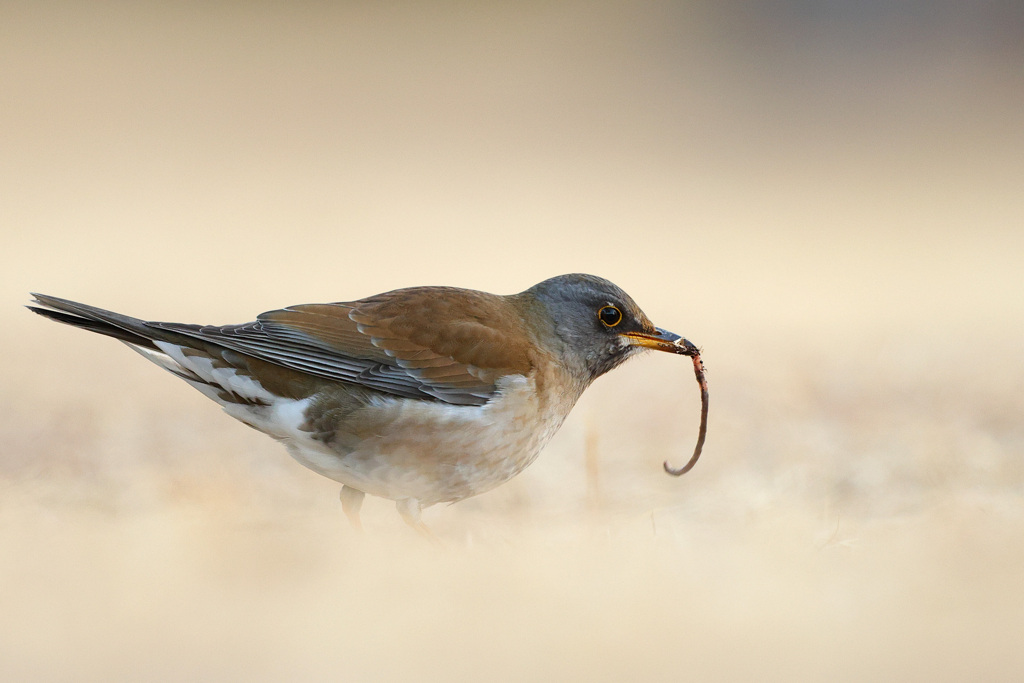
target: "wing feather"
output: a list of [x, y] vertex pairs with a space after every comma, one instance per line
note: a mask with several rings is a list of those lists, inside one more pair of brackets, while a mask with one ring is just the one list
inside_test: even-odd
[[164, 323], [145, 324], [200, 339], [275, 364], [328, 379], [354, 383], [397, 396], [429, 398], [460, 405], [481, 405], [496, 393], [496, 381], [505, 374], [527, 374], [532, 367], [525, 349], [510, 340], [523, 338], [518, 333], [522, 323], [499, 296], [469, 290], [424, 287], [397, 291], [354, 302], [294, 306], [261, 314], [256, 321], [242, 325], [204, 326]]

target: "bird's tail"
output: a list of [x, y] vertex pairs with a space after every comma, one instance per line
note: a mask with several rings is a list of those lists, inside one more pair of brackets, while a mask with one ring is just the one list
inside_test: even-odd
[[153, 342], [155, 330], [146, 325], [145, 321], [84, 304], [46, 295], [33, 293], [34, 301], [38, 306], [26, 306], [33, 312], [49, 319], [115, 338], [138, 347], [157, 350]]

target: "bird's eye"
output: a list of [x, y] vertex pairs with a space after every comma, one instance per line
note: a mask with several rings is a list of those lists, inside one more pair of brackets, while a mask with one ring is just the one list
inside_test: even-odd
[[618, 325], [622, 320], [622, 314], [618, 308], [612, 305], [607, 305], [598, 310], [598, 318], [605, 326], [610, 328]]

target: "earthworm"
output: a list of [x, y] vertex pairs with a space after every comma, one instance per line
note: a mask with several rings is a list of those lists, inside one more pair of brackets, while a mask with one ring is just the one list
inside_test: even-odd
[[701, 391], [701, 417], [698, 438], [693, 454], [687, 463], [680, 468], [673, 468], [668, 461], [664, 461], [664, 468], [667, 473], [674, 476], [681, 476], [692, 469], [701, 455], [706, 436], [709, 395], [705, 371], [699, 350], [691, 343], [684, 339], [676, 344], [681, 347], [678, 353], [690, 356], [693, 364], [695, 376]]

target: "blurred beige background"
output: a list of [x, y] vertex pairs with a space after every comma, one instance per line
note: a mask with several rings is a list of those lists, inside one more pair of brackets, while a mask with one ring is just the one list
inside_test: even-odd
[[[1024, 668], [1024, 236], [1024, 13], [1017, 2], [823, 3], [779, 0], [753, 3], [56, 3], [0, 2], [0, 505], [0, 677], [4, 680], [680, 680], [1017, 679]], [[660, 473], [661, 460], [684, 461], [695, 439], [699, 406], [689, 362], [644, 356], [596, 383], [539, 461], [511, 484], [478, 498], [424, 516], [449, 547], [435, 551], [404, 527], [387, 501], [367, 501], [363, 540], [346, 528], [332, 483], [294, 464], [280, 446], [226, 417], [201, 395], [112, 341], [41, 320], [20, 308], [36, 290], [151, 319], [229, 324], [287, 304], [352, 299], [410, 284], [450, 284], [506, 293], [573, 270], [603, 274], [630, 292], [656, 323], [701, 344], [709, 371], [712, 413], [704, 458], [679, 481]]]

